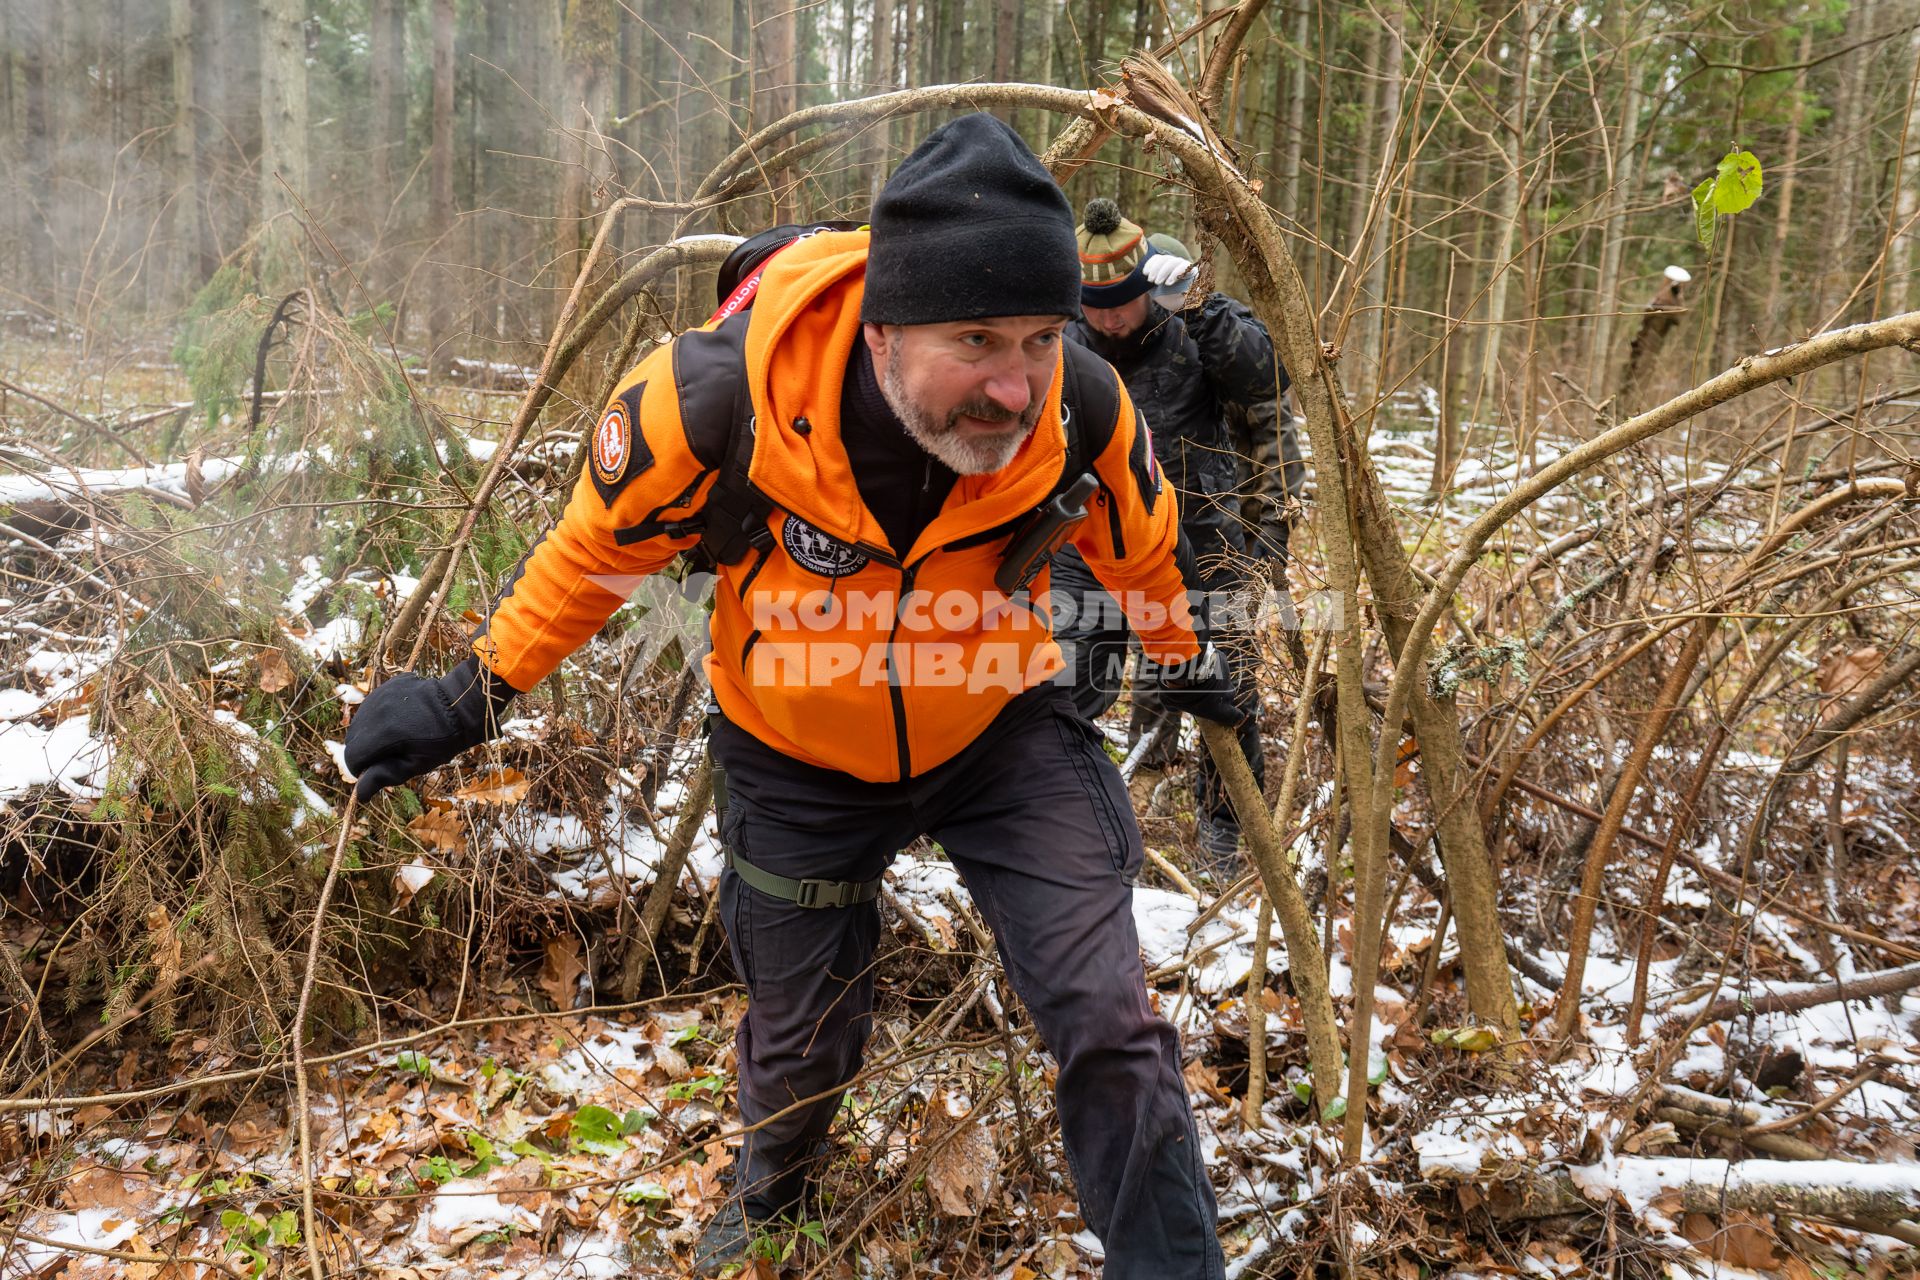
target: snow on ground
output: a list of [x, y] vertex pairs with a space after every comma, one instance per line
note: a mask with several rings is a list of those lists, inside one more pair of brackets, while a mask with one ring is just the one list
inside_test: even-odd
[[61, 720], [48, 730], [26, 721], [0, 722], [0, 800], [20, 795], [33, 788], [53, 784], [74, 799], [94, 799], [102, 795], [112, 752], [109, 744], [91, 735], [88, 715], [80, 714]]

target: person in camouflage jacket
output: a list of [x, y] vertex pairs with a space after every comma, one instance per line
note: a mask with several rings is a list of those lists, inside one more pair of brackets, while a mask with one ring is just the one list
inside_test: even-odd
[[[1189, 298], [1195, 268], [1184, 247], [1170, 237], [1148, 237], [1108, 199], [1090, 201], [1080, 228], [1083, 318], [1070, 324], [1066, 335], [1116, 368], [1149, 431], [1154, 459], [1179, 495], [1181, 520], [1209, 593], [1233, 593], [1282, 576], [1292, 516], [1305, 481], [1297, 433], [1280, 400], [1290, 383], [1265, 328], [1245, 305], [1218, 292]], [[1070, 552], [1055, 564], [1053, 579], [1059, 639], [1071, 649], [1075, 705], [1091, 720], [1118, 697], [1129, 642], [1125, 618]], [[1201, 753], [1196, 811], [1199, 842], [1212, 870], [1227, 873], [1235, 867], [1240, 828], [1208, 755]], [[1131, 734], [1159, 739], [1147, 763], [1164, 767], [1172, 762], [1179, 718], [1136, 682]], [[1239, 697], [1249, 713], [1238, 738], [1258, 781], [1264, 774], [1253, 681], [1239, 677]], [[1231, 628], [1218, 632], [1237, 678], [1249, 669]]]

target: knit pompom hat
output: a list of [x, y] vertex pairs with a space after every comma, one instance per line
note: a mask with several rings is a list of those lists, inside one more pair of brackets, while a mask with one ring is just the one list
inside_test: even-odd
[[1150, 291], [1153, 287], [1140, 268], [1153, 252], [1141, 227], [1123, 217], [1117, 203], [1101, 196], [1088, 202], [1076, 233], [1081, 269], [1081, 303], [1085, 307], [1108, 308], [1120, 306]]

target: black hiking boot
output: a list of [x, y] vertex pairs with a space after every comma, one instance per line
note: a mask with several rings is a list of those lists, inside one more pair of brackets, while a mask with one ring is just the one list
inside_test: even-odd
[[1238, 823], [1202, 815], [1196, 819], [1196, 841], [1199, 847], [1199, 862], [1203, 873], [1217, 885], [1224, 886], [1233, 882], [1243, 870], [1244, 864], [1241, 854], [1241, 831]]
[[742, 1203], [738, 1195], [730, 1195], [705, 1225], [696, 1243], [692, 1263], [692, 1275], [700, 1277], [719, 1277], [738, 1273], [746, 1265], [748, 1247], [753, 1237], [753, 1232], [745, 1216]]

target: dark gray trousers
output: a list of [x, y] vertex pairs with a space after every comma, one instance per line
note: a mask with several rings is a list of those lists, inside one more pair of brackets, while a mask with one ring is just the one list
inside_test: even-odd
[[[799, 763], [716, 717], [711, 747], [727, 778], [724, 838], [737, 855], [780, 876], [849, 880], [875, 878], [897, 852], [924, 832], [942, 845], [996, 937], [1005, 968], [1058, 1066], [1057, 1107], [1083, 1217], [1105, 1245], [1108, 1280], [1212, 1280], [1223, 1275], [1212, 1189], [1202, 1162], [1182, 1073], [1177, 1034], [1149, 1005], [1130, 900], [1144, 852], [1125, 789], [1092, 728], [1075, 713], [1065, 690], [1048, 685], [1020, 695], [959, 757], [903, 783], [874, 784]], [[754, 890], [729, 871], [720, 880], [721, 912], [749, 1003], [738, 1030], [739, 1103], [750, 1132], [739, 1155], [737, 1179], [749, 1218], [770, 1219], [793, 1205], [803, 1190], [806, 1163], [826, 1136], [844, 1085], [858, 1073], [871, 1020], [878, 907], [803, 908]]]

